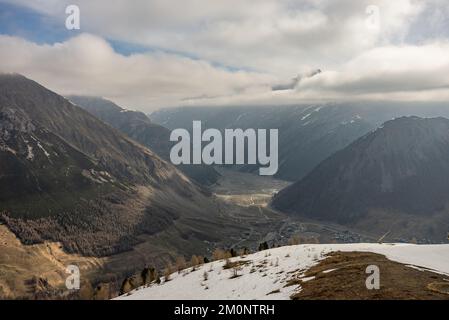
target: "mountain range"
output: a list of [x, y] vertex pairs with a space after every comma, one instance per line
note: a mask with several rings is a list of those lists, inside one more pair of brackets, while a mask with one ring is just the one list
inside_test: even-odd
[[[170, 161], [170, 150], [174, 143], [170, 141], [170, 130], [153, 122], [142, 112], [123, 109], [111, 101], [97, 97], [75, 96], [70, 96], [68, 99], [101, 120], [119, 130], [134, 140], [149, 148], [155, 152], [166, 161]], [[212, 166], [198, 165], [180, 165], [176, 167], [189, 177], [200, 184], [205, 185], [210, 185], [216, 182], [219, 176], [218, 172]]]
[[[151, 114], [150, 118], [155, 122], [170, 129], [183, 128], [192, 131], [192, 121], [201, 120], [204, 128], [215, 128], [221, 130], [228, 128], [279, 129], [279, 169], [275, 177], [281, 179], [294, 182], [304, 177], [320, 163], [331, 155], [347, 146], [357, 139], [374, 130], [386, 121], [403, 116], [439, 117], [437, 116], [449, 117], [449, 109], [445, 103], [434, 102], [430, 103], [413, 102], [366, 102], [352, 102], [305, 104], [286, 106], [236, 106], [214, 107], [183, 107], [162, 109]], [[234, 169], [257, 174], [258, 166], [235, 166]]]
[[[288, 106], [232, 107], [190, 107], [163, 109], [148, 116], [141, 112], [127, 110], [104, 98], [71, 96], [66, 98], [21, 75], [4, 73], [0, 77], [0, 243], [3, 247], [0, 262], [0, 272], [14, 278], [13, 282], [0, 279], [0, 294], [22, 288], [37, 273], [33, 261], [57, 268], [60, 276], [48, 275], [37, 282], [44, 284], [49, 279], [59, 286], [65, 274], [58, 259], [83, 261], [93, 283], [118, 279], [150, 264], [159, 268], [174, 261], [177, 256], [210, 255], [214, 248], [237, 248], [243, 244], [255, 247], [258, 240], [282, 239], [299, 232], [316, 239], [323, 230], [328, 240], [337, 235], [341, 240], [342, 229], [362, 234], [366, 240], [384, 235], [400, 241], [445, 242], [448, 229], [449, 141], [449, 111], [444, 103], [336, 103]], [[171, 129], [184, 128], [190, 131], [194, 120], [202, 121], [203, 128], [279, 129], [279, 170], [276, 177], [293, 183], [274, 196], [270, 206], [266, 206], [272, 194], [280, 189], [265, 179], [249, 184], [242, 176], [242, 172], [256, 173], [257, 166], [231, 166], [232, 178], [227, 180], [211, 166], [173, 166], [169, 161]], [[288, 185], [285, 181], [276, 180], [275, 185]], [[18, 276], [17, 270], [28, 270]]]
[[402, 117], [387, 122], [376, 130], [365, 135], [321, 163], [304, 178], [281, 191], [274, 199], [272, 204], [277, 209], [305, 217], [358, 227], [366, 230], [391, 232], [398, 237], [414, 236], [444, 242], [449, 228], [449, 196], [447, 192], [449, 188], [449, 120], [445, 118]]
[[191, 215], [198, 219], [202, 217], [211, 221], [215, 210], [205, 210], [214, 204], [207, 192], [191, 181], [173, 166], [162, 159], [158, 155], [59, 95], [20, 75], [5, 74], [0, 76], [0, 198], [2, 220], [25, 244], [38, 243], [46, 240], [61, 241], [68, 252], [78, 252], [89, 255], [106, 255], [131, 249], [133, 245], [140, 242], [139, 235], [159, 233], [183, 217]]

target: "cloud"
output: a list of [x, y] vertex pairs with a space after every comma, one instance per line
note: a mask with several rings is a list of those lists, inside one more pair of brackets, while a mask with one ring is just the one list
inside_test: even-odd
[[[404, 38], [413, 20], [425, 7], [422, 1], [408, 0], [318, 0], [260, 0], [256, 1], [222, 0], [207, 1], [201, 0], [135, 0], [131, 6], [127, 0], [101, 1], [78, 0], [77, 4], [81, 10], [81, 24], [84, 31], [109, 39], [130, 42], [170, 51], [181, 52], [208, 61], [230, 66], [270, 73], [285, 77], [318, 68], [329, 69], [366, 50], [393, 40], [399, 40]], [[14, 3], [24, 5], [61, 21], [60, 26], [64, 27], [65, 7], [73, 2], [69, 0], [42, 0], [38, 1], [14, 0]], [[373, 4], [380, 9], [379, 19], [380, 27], [376, 30], [367, 27], [366, 21], [369, 17], [365, 9]]]
[[103, 96], [129, 107], [133, 107], [148, 111], [163, 106], [179, 105], [191, 97], [200, 96], [232, 95], [256, 88], [268, 86], [274, 79], [269, 75], [240, 71], [231, 71], [216, 67], [207, 62], [160, 52], [124, 56], [116, 53], [106, 41], [96, 36], [84, 34], [64, 42], [51, 45], [39, 45], [17, 37], [0, 36], [0, 71], [21, 73], [37, 81], [62, 94], [94, 95]]
[[[102, 1], [77, 0], [81, 10], [81, 29], [86, 33], [60, 43], [39, 45], [16, 37], [0, 36], [0, 71], [21, 72], [63, 94], [84, 94], [104, 96], [125, 106], [148, 111], [161, 107], [189, 104], [276, 104], [315, 101], [362, 99], [443, 100], [448, 98], [448, 56], [447, 6], [444, 0], [417, 1], [413, 0], [265, 0], [253, 1], [219, 0], [210, 1], [194, 0], [135, 0], [131, 6], [126, 0]], [[65, 6], [72, 3], [68, 0], [40, 0], [36, 1], [16, 0], [0, 0], [27, 7], [54, 20], [54, 24], [64, 28]], [[148, 52], [125, 56], [113, 50], [110, 41], [135, 44], [148, 49]], [[373, 17], [366, 7], [375, 5], [379, 14], [375, 27], [367, 23]], [[316, 69], [321, 69], [322, 73], [309, 77], [299, 76]]]
[[409, 92], [412, 99], [414, 92], [438, 89], [449, 89], [449, 42], [435, 42], [420, 46], [388, 46], [376, 48], [363, 53], [348, 62], [337, 72], [330, 72], [311, 78], [305, 79], [299, 85], [298, 90], [314, 89], [319, 90], [330, 90], [347, 94], [357, 94], [403, 92]]

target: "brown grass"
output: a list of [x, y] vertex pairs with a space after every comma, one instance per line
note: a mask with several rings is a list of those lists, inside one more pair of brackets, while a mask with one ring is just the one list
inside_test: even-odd
[[[447, 277], [427, 270], [422, 271], [411, 268], [399, 263], [388, 260], [385, 256], [372, 253], [339, 252], [331, 254], [322, 262], [308, 270], [304, 276], [316, 278], [306, 282], [297, 279], [290, 281], [289, 285], [298, 284], [303, 288], [299, 293], [294, 294], [291, 298], [295, 300], [308, 299], [355, 300], [449, 300]], [[367, 278], [366, 269], [370, 265], [377, 265], [380, 270], [380, 290], [367, 290], [365, 283]], [[337, 269], [327, 273], [322, 272], [331, 269]]]
[[228, 259], [223, 267], [223, 269], [227, 270], [228, 269], [237, 268], [242, 267], [249, 264], [250, 262], [245, 260], [237, 261], [231, 261]]

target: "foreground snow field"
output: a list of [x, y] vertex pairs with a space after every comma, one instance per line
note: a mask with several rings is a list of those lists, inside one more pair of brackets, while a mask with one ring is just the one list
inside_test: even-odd
[[297, 273], [302, 273], [322, 260], [325, 254], [336, 251], [351, 252], [371, 252], [385, 255], [390, 260], [415, 267], [420, 267], [433, 270], [438, 273], [449, 274], [449, 245], [377, 244], [310, 244], [283, 247], [272, 249], [241, 257], [231, 259], [232, 262], [242, 261], [241, 269], [237, 270], [230, 269], [223, 269], [225, 261], [217, 261], [200, 266], [194, 271], [187, 269], [181, 272], [172, 274], [169, 281], [159, 285], [155, 284], [137, 289], [116, 299], [125, 299], [162, 300], [166, 299], [181, 300], [236, 299], [258, 300], [269, 299], [289, 299], [292, 294], [301, 289], [298, 285], [285, 287], [286, 283]]

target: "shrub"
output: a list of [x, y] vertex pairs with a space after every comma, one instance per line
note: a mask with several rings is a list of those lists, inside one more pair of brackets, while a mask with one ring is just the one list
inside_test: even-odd
[[230, 270], [232, 270], [232, 274], [231, 279], [232, 279], [236, 278], [240, 276], [239, 273], [240, 269], [241, 271], [241, 266], [239, 265], [234, 265], [234, 267]]

